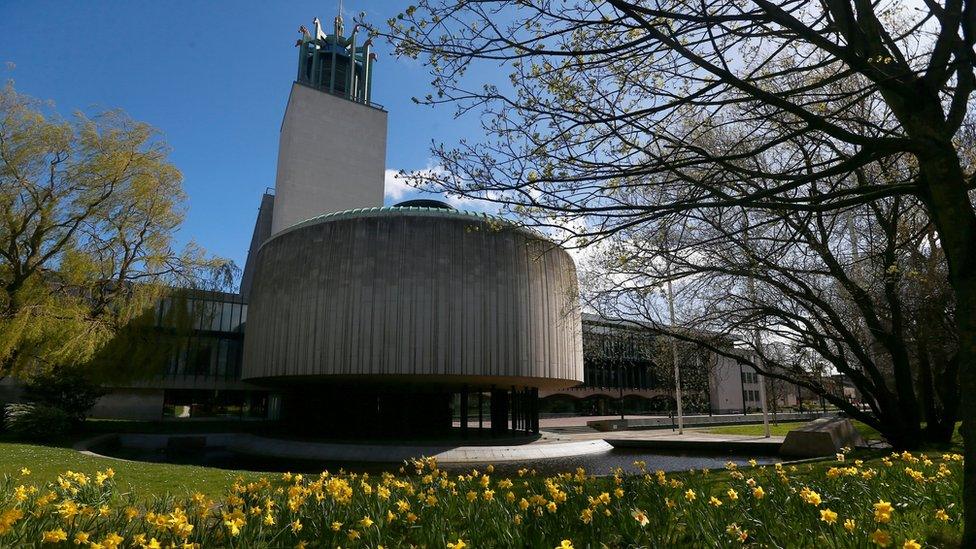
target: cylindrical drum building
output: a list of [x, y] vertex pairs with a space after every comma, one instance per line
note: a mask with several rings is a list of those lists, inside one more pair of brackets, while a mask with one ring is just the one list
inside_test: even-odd
[[258, 249], [250, 300], [243, 369], [244, 379], [277, 388], [282, 396], [282, 416], [335, 433], [352, 434], [443, 432], [455, 421], [465, 431], [469, 418], [495, 430], [538, 431], [535, 397], [539, 388], [564, 388], [581, 382], [583, 373], [581, 333], [576, 270], [573, 260], [561, 247], [538, 234], [499, 218], [438, 207], [400, 207], [343, 211], [308, 220], [276, 234]]

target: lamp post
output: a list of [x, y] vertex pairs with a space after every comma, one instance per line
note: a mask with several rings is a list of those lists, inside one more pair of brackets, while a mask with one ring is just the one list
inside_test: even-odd
[[[761, 374], [758, 367], [754, 367], [756, 371], [759, 382], [759, 393], [763, 417], [764, 433], [765, 438], [770, 438], [770, 428], [767, 407], [765, 380], [765, 376]], [[756, 357], [755, 355], [755, 361], [757, 366], [761, 363], [761, 337], [759, 328], [757, 324], [753, 334]], [[750, 294], [754, 304], [756, 301], [756, 290], [754, 277], [751, 273], [748, 279]], [[748, 218], [748, 213], [744, 209], [743, 213], [745, 222], [744, 235], [748, 238], [749, 223]], [[753, 267], [755, 267], [755, 261], [753, 261]]]
[[[676, 408], [677, 408], [678, 430], [679, 434], [683, 434], [683, 421], [682, 398], [680, 376], [678, 362], [678, 355], [675, 337], [670, 337], [671, 349], [675, 380]], [[670, 275], [670, 264], [668, 268], [667, 294], [671, 329], [674, 329], [675, 323], [674, 297]]]

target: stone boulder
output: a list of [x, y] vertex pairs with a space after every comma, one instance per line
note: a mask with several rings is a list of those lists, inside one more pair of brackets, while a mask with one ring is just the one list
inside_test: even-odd
[[788, 433], [779, 451], [780, 455], [784, 457], [806, 458], [831, 456], [841, 451], [845, 447], [865, 446], [865, 441], [859, 432], [848, 418], [820, 418]]

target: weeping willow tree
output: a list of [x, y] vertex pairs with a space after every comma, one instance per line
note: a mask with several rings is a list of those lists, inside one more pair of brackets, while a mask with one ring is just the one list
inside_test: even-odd
[[[191, 288], [215, 288], [232, 283], [234, 264], [209, 255], [194, 242], [177, 249], [173, 236], [184, 219], [186, 199], [179, 170], [168, 160], [169, 149], [157, 130], [145, 123], [134, 121], [120, 111], [103, 112], [90, 117], [79, 113], [65, 120], [44, 103], [20, 93], [9, 82], [0, 92], [0, 375], [26, 375], [56, 366], [88, 364], [98, 355], [100, 364], [118, 363], [111, 358], [145, 361], [163, 354], [146, 331], [160, 319], [155, 307], [164, 298]], [[144, 341], [142, 355], [136, 349]]]

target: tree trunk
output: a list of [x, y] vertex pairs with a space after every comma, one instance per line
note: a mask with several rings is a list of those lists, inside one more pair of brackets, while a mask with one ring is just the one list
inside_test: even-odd
[[931, 443], [938, 444], [946, 444], [950, 443], [955, 427], [955, 414], [951, 417], [944, 416], [936, 421], [928, 422], [923, 432], [924, 440]]
[[[933, 371], [932, 364], [933, 360], [924, 342], [931, 335], [923, 331], [914, 336], [919, 343], [918, 382], [922, 399], [925, 421], [926, 425], [922, 433], [922, 439], [926, 442], [941, 444], [946, 444], [950, 442], [954, 429], [957, 416], [957, 406], [958, 398], [953, 394], [946, 394], [945, 388], [954, 393], [958, 388], [957, 382], [953, 382], [950, 387], [944, 387]], [[955, 368], [949, 361], [941, 360], [943, 376], [955, 377]]]
[[963, 547], [976, 547], [976, 215], [964, 184], [964, 178], [958, 157], [951, 143], [938, 143], [918, 155], [922, 184], [922, 197], [937, 228], [949, 269], [949, 276], [956, 301], [956, 319], [959, 345], [958, 368], [960, 395], [959, 415], [962, 420], [961, 434], [964, 440], [964, 455], [963, 502], [964, 520]]
[[922, 432], [917, 423], [905, 422], [903, 415], [897, 412], [890, 413], [887, 417], [881, 418], [879, 431], [885, 439], [894, 449], [901, 450], [913, 450], [918, 448], [923, 441]]
[[957, 304], [957, 317], [959, 344], [959, 378], [962, 397], [959, 409], [962, 422], [961, 432], [964, 442], [963, 449], [964, 459], [963, 499], [965, 524], [962, 547], [976, 547], [976, 401], [976, 335], [976, 276], [971, 276], [966, 284], [956, 288]]
[[959, 343], [959, 360], [960, 368], [959, 377], [961, 393], [960, 417], [962, 421], [961, 433], [964, 441], [963, 450], [964, 458], [963, 501], [965, 522], [962, 546], [976, 547], [976, 406], [974, 402], [976, 395], [976, 279], [971, 278], [967, 287], [956, 288], [957, 304], [957, 316]]

